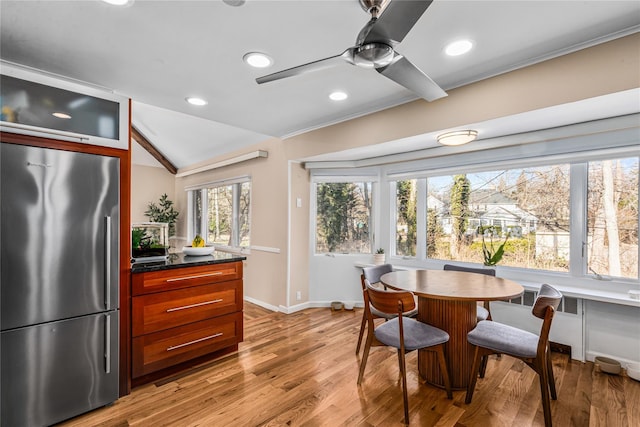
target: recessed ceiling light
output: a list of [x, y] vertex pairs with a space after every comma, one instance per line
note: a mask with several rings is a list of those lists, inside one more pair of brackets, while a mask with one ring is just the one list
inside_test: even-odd
[[104, 2], [112, 5], [121, 6], [125, 6], [130, 4], [133, 3], [134, 0], [101, 0]]
[[256, 68], [265, 68], [270, 66], [273, 64], [273, 60], [265, 54], [258, 52], [251, 52], [243, 55], [243, 60], [249, 65]]
[[473, 46], [473, 42], [466, 39], [455, 41], [449, 44], [445, 48], [445, 53], [450, 56], [456, 56], [464, 54], [470, 51]]
[[55, 112], [51, 114], [57, 118], [64, 119], [71, 119], [71, 116], [68, 114], [60, 112]]
[[203, 106], [208, 104], [209, 103], [205, 100], [201, 98], [195, 97], [189, 97], [185, 99], [188, 103], [197, 106]]
[[336, 92], [332, 92], [329, 96], [330, 99], [334, 101], [342, 101], [347, 99], [348, 97], [347, 93], [346, 93], [342, 91], [334, 91]]

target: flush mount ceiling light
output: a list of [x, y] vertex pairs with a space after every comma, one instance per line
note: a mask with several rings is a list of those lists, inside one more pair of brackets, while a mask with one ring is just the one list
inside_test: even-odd
[[134, 0], [101, 0], [104, 2], [112, 5], [121, 6], [126, 6], [132, 4]]
[[463, 40], [458, 40], [448, 44], [444, 50], [447, 55], [452, 56], [458, 56], [466, 53], [470, 51], [473, 46], [473, 42], [464, 38]]
[[209, 103], [205, 100], [201, 98], [195, 97], [189, 97], [185, 99], [189, 104], [197, 106], [203, 106], [208, 104]]
[[56, 112], [52, 113], [53, 116], [62, 119], [71, 119], [71, 116], [68, 114], [60, 112]]
[[454, 146], [466, 144], [476, 139], [478, 134], [478, 132], [474, 130], [459, 130], [445, 133], [437, 136], [437, 140], [440, 144], [450, 146]]
[[265, 68], [270, 66], [273, 64], [273, 60], [265, 54], [258, 52], [251, 52], [243, 55], [243, 60], [249, 65], [256, 68]]
[[342, 101], [347, 99], [348, 97], [347, 93], [346, 93], [342, 91], [333, 91], [329, 96], [330, 99], [334, 101]]
[[233, 7], [237, 7], [241, 6], [245, 4], [246, 0], [223, 0], [224, 3], [228, 5]]

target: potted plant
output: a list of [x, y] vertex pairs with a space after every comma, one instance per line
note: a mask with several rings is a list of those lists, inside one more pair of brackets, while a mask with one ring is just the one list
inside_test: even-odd
[[[483, 264], [486, 266], [495, 266], [500, 262], [504, 254], [505, 246], [510, 236], [510, 232], [507, 232], [504, 241], [496, 247], [495, 247], [493, 239], [494, 235], [498, 235], [497, 231], [495, 226], [481, 227], [483, 259], [484, 258]], [[487, 236], [490, 242], [487, 242], [486, 238]]]
[[151, 201], [148, 205], [148, 209], [144, 213], [151, 221], [156, 222], [167, 223], [169, 226], [169, 236], [175, 236], [175, 224], [180, 213], [173, 208], [173, 201], [169, 200], [167, 195], [165, 192], [160, 198], [158, 206]]
[[374, 256], [374, 264], [376, 265], [380, 265], [385, 264], [385, 253], [383, 248], [378, 248], [375, 253]]

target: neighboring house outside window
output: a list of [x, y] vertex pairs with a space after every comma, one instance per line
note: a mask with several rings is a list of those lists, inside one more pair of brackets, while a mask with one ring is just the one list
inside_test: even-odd
[[[569, 206], [569, 164], [561, 164], [540, 167], [482, 172], [459, 175], [432, 177], [427, 178], [427, 190], [431, 201], [439, 201], [432, 205], [427, 204], [427, 211], [434, 213], [430, 220], [438, 223], [432, 227], [438, 234], [435, 238], [435, 244], [427, 252], [427, 257], [435, 259], [482, 263], [482, 240], [493, 239], [496, 247], [508, 238], [501, 265], [557, 271], [569, 271]], [[457, 207], [456, 192], [463, 192], [464, 208]], [[457, 182], [454, 178], [464, 176], [466, 185], [456, 190]]]
[[482, 240], [492, 239], [496, 248], [507, 239], [500, 266], [569, 273], [573, 276], [602, 275], [623, 279], [638, 280], [638, 256], [639, 204], [638, 199], [639, 157], [624, 157], [580, 162], [543, 164], [536, 166], [491, 170], [490, 164], [485, 172], [480, 166], [469, 172], [440, 175], [426, 171], [414, 173], [424, 178], [404, 178], [392, 182], [391, 217], [396, 256], [415, 257], [416, 261], [429, 260], [483, 263]]

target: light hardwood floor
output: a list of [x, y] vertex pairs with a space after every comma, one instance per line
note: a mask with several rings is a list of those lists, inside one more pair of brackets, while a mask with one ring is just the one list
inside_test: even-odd
[[[272, 312], [245, 302], [245, 339], [238, 352], [170, 378], [137, 388], [113, 404], [68, 421], [63, 426], [353, 426], [401, 426], [403, 421], [402, 399], [396, 352], [386, 348], [372, 348], [362, 387], [356, 385], [359, 361], [355, 349], [362, 310], [332, 312], [327, 308], [306, 310], [288, 315]], [[416, 355], [413, 351], [407, 358], [411, 426], [544, 426], [538, 379], [534, 372], [521, 362], [506, 356], [490, 359], [485, 379], [479, 379], [472, 404], [464, 404], [464, 391], [454, 392], [454, 400], [447, 400], [444, 391], [419, 382]], [[555, 427], [575, 426], [606, 427], [640, 426], [640, 383], [624, 377], [595, 372], [593, 364], [570, 361], [567, 356], [553, 353], [553, 363], [559, 398], [551, 403]]]

